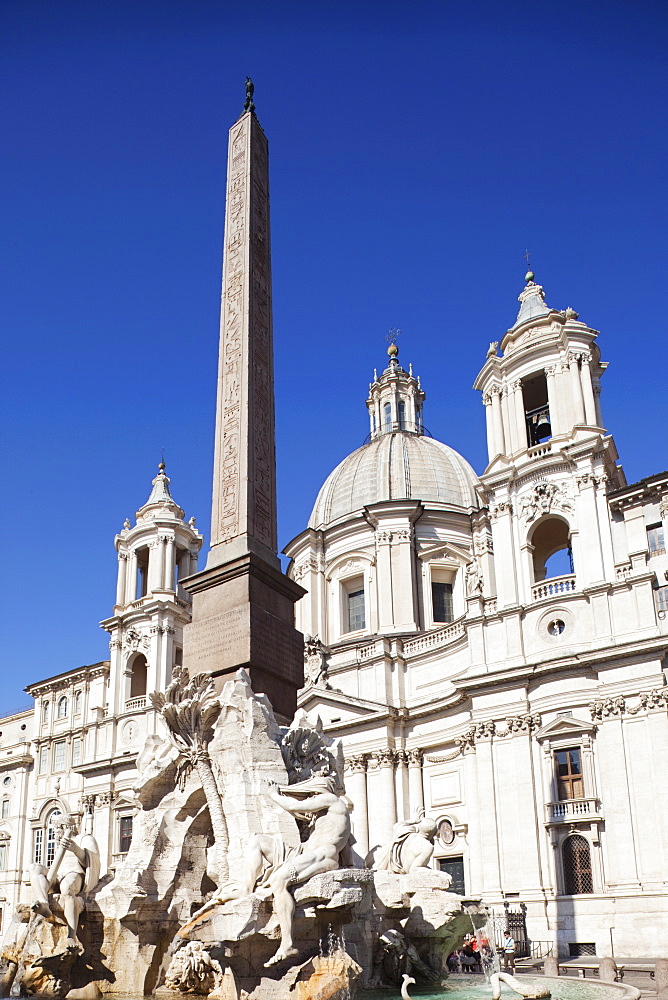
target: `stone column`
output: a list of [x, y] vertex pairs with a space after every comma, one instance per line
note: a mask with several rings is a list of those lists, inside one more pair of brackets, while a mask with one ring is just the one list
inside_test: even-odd
[[594, 396], [596, 417], [597, 426], [603, 428], [604, 426], [602, 418], [601, 401], [600, 402], [601, 390], [600, 378], [594, 377], [592, 380], [592, 388]]
[[119, 552], [118, 557], [118, 572], [117, 581], [116, 606], [123, 606], [125, 602], [127, 579], [127, 566], [128, 554], [125, 552]]
[[467, 801], [468, 805], [469, 823], [467, 838], [469, 850], [470, 884], [466, 887], [469, 895], [476, 897], [482, 892], [483, 882], [481, 831], [479, 822], [480, 812], [478, 796], [478, 779], [475, 747], [470, 745], [465, 748], [464, 761]]
[[397, 820], [406, 820], [411, 816], [413, 808], [413, 804], [410, 799], [408, 783], [408, 760], [406, 751], [402, 749], [394, 750], [395, 772], [395, 796]]
[[556, 365], [545, 367], [548, 403], [552, 436], [560, 433], [562, 429], [562, 422], [560, 408], [557, 401], [556, 380]]
[[495, 454], [505, 454], [505, 440], [501, 407], [501, 386], [495, 385], [491, 388], [494, 440]]
[[387, 844], [391, 838], [393, 826], [396, 822], [396, 807], [394, 782], [393, 751], [389, 749], [376, 751], [369, 755], [368, 766], [368, 791], [369, 801], [368, 806], [370, 847]]
[[366, 772], [366, 758], [364, 754], [345, 758], [346, 792], [354, 805], [352, 816], [352, 828], [355, 841], [355, 849], [363, 861], [369, 851], [369, 827]]
[[505, 434], [506, 448], [511, 455], [517, 451], [517, 438], [515, 424], [514, 401], [512, 397], [512, 387], [507, 384], [503, 386], [501, 396], [501, 412]]
[[137, 588], [137, 556], [135, 550], [131, 550], [127, 559], [127, 570], [125, 595], [126, 603], [130, 603], [136, 600]]
[[488, 452], [488, 458], [491, 463], [496, 454], [496, 447], [493, 418], [492, 402], [492, 398], [490, 394], [484, 394], [483, 401], [485, 407], [486, 429]]
[[512, 507], [509, 501], [504, 500], [490, 506], [490, 513], [495, 559], [495, 564], [503, 568], [502, 572], [496, 574], [497, 592], [497, 598], [499, 607], [509, 606], [517, 603], [517, 576], [513, 540]]
[[584, 404], [579, 366], [579, 355], [575, 353], [569, 353], [568, 361], [570, 372], [570, 377], [573, 407], [573, 424], [579, 424], [583, 423], [585, 419]]
[[580, 374], [585, 416], [586, 423], [591, 426], [598, 426], [592, 379], [589, 355], [582, 355]]
[[422, 767], [423, 753], [421, 749], [411, 749], [406, 752], [408, 763], [408, 780], [410, 807], [411, 811], [424, 807], [424, 793]]
[[165, 542], [163, 576], [163, 589], [168, 590], [174, 590], [175, 565], [174, 542], [174, 537], [167, 537]]
[[377, 551], [377, 571], [376, 576], [378, 596], [377, 604], [379, 611], [379, 619], [378, 628], [380, 632], [394, 629], [394, 605], [392, 591], [392, 563], [391, 554], [392, 532], [383, 529], [375, 532]]
[[147, 588], [147, 593], [163, 589], [164, 565], [164, 552], [165, 536], [158, 536], [149, 546], [149, 558]]
[[522, 383], [519, 379], [512, 383], [513, 394], [512, 398], [514, 409], [514, 416], [516, 428], [518, 450], [525, 450], [528, 446], [528, 440], [522, 387]]
[[579, 494], [576, 500], [577, 516], [577, 522], [579, 526], [586, 526], [586, 530], [580, 531], [580, 564], [576, 567], [580, 583], [590, 584], [603, 579], [602, 549], [599, 531], [594, 479], [591, 475], [587, 474], [576, 478]]

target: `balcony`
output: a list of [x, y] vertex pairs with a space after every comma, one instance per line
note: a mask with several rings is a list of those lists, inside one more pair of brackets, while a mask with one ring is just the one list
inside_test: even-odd
[[546, 823], [550, 825], [597, 821], [602, 819], [601, 803], [596, 797], [563, 800], [546, 803]]
[[142, 709], [146, 707], [146, 702], [147, 700], [145, 695], [129, 699], [125, 704], [125, 711], [133, 711]]
[[562, 596], [576, 590], [576, 579], [574, 574], [570, 574], [551, 578], [540, 583], [532, 586], [532, 600], [535, 601]]

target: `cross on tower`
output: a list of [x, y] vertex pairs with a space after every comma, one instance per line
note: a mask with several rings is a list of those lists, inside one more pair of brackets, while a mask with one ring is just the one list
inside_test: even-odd
[[528, 269], [530, 266], [530, 256], [534, 253], [527, 250], [526, 249], [523, 255], [523, 256], [526, 261]]
[[385, 340], [391, 344], [395, 344], [398, 337], [402, 332], [400, 329], [394, 327], [389, 329], [388, 335], [386, 335]]

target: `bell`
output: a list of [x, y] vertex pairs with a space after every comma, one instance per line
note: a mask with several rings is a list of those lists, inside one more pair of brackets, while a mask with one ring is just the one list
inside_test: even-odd
[[537, 441], [541, 441], [551, 436], [551, 425], [547, 416], [548, 415], [541, 415], [534, 431], [535, 437]]

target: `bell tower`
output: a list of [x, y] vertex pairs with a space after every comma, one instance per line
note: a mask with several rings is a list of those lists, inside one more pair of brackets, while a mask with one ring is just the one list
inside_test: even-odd
[[134, 527], [128, 519], [114, 541], [118, 556], [117, 592], [113, 616], [100, 624], [110, 635], [110, 708], [116, 715], [130, 708], [143, 708], [149, 691], [163, 690], [170, 680], [172, 668], [182, 663], [183, 629], [191, 618], [191, 598], [179, 582], [197, 570], [198, 553], [202, 545], [202, 537], [195, 527], [195, 518], [184, 521], [184, 512], [171, 496], [165, 465], [161, 462], [148, 499], [137, 512]]
[[537, 588], [543, 588], [547, 597], [602, 582], [615, 572], [605, 490], [625, 485], [612, 437], [604, 429], [600, 403], [600, 380], [608, 364], [601, 361], [596, 331], [581, 321], [574, 309], [556, 310], [547, 305], [543, 289], [529, 270], [519, 299], [520, 307], [516, 321], [499, 342], [490, 343], [487, 359], [473, 387], [481, 391], [485, 407], [489, 463], [481, 479], [490, 512], [495, 555], [497, 599], [500, 607], [529, 603], [537, 598]]

